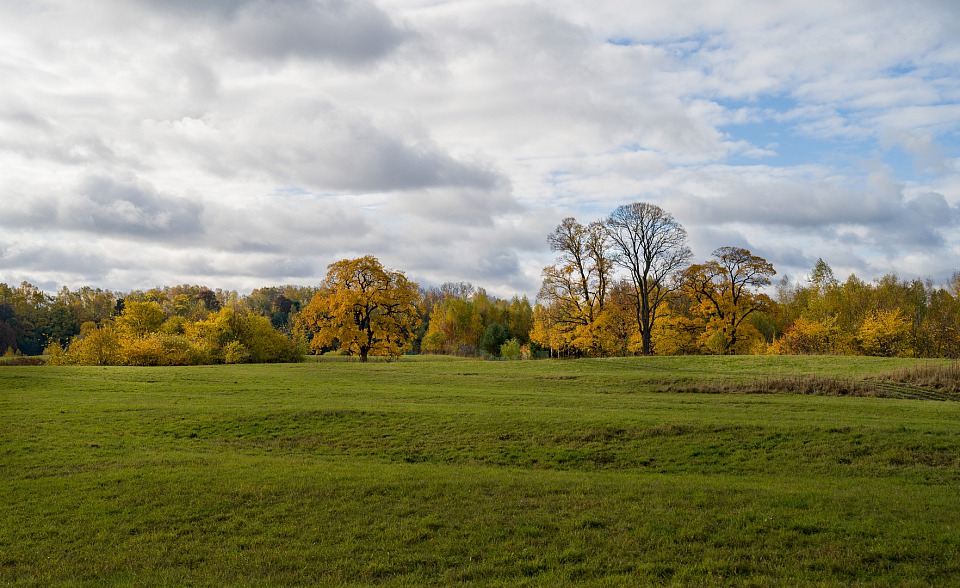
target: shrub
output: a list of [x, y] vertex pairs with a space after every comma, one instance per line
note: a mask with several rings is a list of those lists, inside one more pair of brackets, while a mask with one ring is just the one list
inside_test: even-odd
[[518, 339], [513, 338], [501, 344], [500, 351], [500, 356], [505, 359], [521, 359], [521, 345]]
[[866, 355], [883, 356], [891, 357], [904, 354], [908, 347], [909, 327], [899, 308], [890, 311], [882, 310], [876, 311], [865, 319], [858, 333], [857, 340], [861, 349]]
[[815, 354], [829, 354], [838, 351], [837, 344], [840, 334], [840, 330], [836, 323], [836, 319], [832, 317], [822, 321], [813, 320], [800, 316], [783, 334], [784, 335], [773, 344], [773, 352], [781, 355], [792, 354], [798, 355]]
[[233, 364], [245, 363], [250, 362], [251, 354], [248, 348], [238, 341], [231, 341], [224, 347], [223, 352], [224, 363]]
[[47, 363], [43, 358], [34, 356], [17, 356], [0, 361], [0, 366], [35, 366], [44, 365]]

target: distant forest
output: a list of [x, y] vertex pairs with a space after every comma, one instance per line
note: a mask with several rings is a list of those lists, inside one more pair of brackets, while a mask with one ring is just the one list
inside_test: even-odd
[[[917, 280], [904, 281], [891, 274], [869, 283], [853, 275], [840, 282], [821, 260], [806, 283], [792, 284], [785, 280], [775, 284], [775, 296], [754, 292], [750, 296], [763, 304], [740, 326], [736, 346], [726, 349], [722, 325], [712, 323], [702, 301], [682, 290], [669, 297], [653, 336], [655, 354], [775, 353], [780, 354], [849, 354], [960, 358], [960, 275], [956, 275], [948, 288]], [[172, 336], [184, 334], [186, 325], [223, 317], [226, 308], [232, 317], [253, 316], [295, 345], [293, 350], [273, 356], [273, 360], [297, 359], [296, 349], [308, 350], [311, 334], [297, 321], [301, 310], [319, 293], [319, 287], [283, 286], [258, 288], [246, 295], [194, 285], [179, 285], [122, 293], [88, 287], [71, 290], [65, 287], [52, 296], [25, 282], [15, 287], [0, 283], [0, 348], [8, 355], [40, 355], [55, 345], [65, 349], [106, 324], [116, 323], [127, 308], [145, 304], [158, 310], [141, 328]], [[641, 339], [634, 327], [627, 282], [620, 281], [610, 284], [601, 325], [571, 327], [557, 318], [557, 308], [549, 303], [532, 305], [525, 297], [503, 300], [467, 283], [451, 283], [417, 292], [422, 321], [410, 341], [410, 352], [491, 357], [580, 357], [642, 354]], [[250, 361], [262, 358], [240, 355], [219, 357], [219, 361]]]
[[887, 275], [870, 283], [852, 275], [841, 281], [821, 258], [803, 282], [773, 281], [776, 272], [771, 263], [741, 247], [720, 247], [708, 260], [693, 264], [683, 228], [667, 213], [654, 205], [637, 203], [619, 207], [609, 218], [584, 225], [568, 217], [547, 238], [557, 262], [543, 269], [543, 284], [534, 305], [524, 296], [505, 300], [464, 282], [421, 289], [400, 271], [384, 269], [373, 256], [331, 263], [326, 279], [315, 287], [286, 285], [258, 288], [246, 295], [198, 285], [177, 285], [122, 293], [88, 287], [48, 294], [26, 281], [18, 286], [0, 285], [0, 352], [8, 356], [46, 355], [52, 364], [155, 365], [301, 361], [306, 353], [338, 353], [369, 357], [421, 353], [513, 359], [699, 354], [826, 354], [960, 358], [960, 272], [945, 286]]

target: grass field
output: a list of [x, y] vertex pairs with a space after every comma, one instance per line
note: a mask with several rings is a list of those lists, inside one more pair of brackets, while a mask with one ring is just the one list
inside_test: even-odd
[[328, 361], [291, 365], [208, 366], [183, 368], [1, 367], [0, 383], [0, 584], [47, 586], [501, 585], [559, 586], [714, 585], [960, 586], [960, 402], [798, 394], [737, 394], [738, 386], [784, 378], [857, 379], [918, 364], [917, 360], [817, 357], [677, 357], [504, 363], [442, 358], [407, 358], [393, 363]]

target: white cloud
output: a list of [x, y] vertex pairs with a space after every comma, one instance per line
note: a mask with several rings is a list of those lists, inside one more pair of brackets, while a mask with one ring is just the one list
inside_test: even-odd
[[564, 215], [594, 221], [625, 202], [644, 200], [662, 204], [687, 226], [697, 255], [704, 257], [719, 245], [749, 245], [793, 276], [818, 257], [867, 278], [892, 270], [946, 279], [958, 249], [960, 90], [960, 9], [944, 0], [884, 4], [825, 0], [628, 2], [429, 0], [216, 0], [114, 0], [91, 4], [52, 0], [41, 3], [0, 3], [0, 223], [7, 232], [0, 257], [0, 282], [24, 279], [121, 289], [196, 280], [214, 287], [252, 287], [279, 281], [317, 282], [329, 261], [370, 252], [429, 283], [466, 280], [504, 295], [536, 292], [541, 267], [552, 261], [544, 238]]

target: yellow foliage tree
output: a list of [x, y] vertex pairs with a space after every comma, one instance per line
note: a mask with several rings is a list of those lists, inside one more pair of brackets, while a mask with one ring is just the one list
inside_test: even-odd
[[573, 218], [565, 218], [547, 238], [552, 251], [558, 253], [557, 264], [545, 267], [542, 274], [543, 280], [538, 299], [546, 304], [537, 324], [535, 315], [533, 329], [538, 331], [538, 344], [559, 352], [568, 347], [578, 353], [586, 355], [603, 355], [612, 339], [604, 333], [603, 320], [604, 306], [613, 270], [613, 262], [607, 253], [607, 230], [600, 221], [584, 226]]
[[121, 361], [121, 332], [112, 322], [105, 322], [98, 327], [92, 323], [85, 324], [81, 334], [74, 338], [67, 353], [61, 358], [63, 363], [83, 365], [118, 365]]
[[123, 311], [116, 321], [125, 338], [141, 338], [151, 333], [155, 333], [159, 331], [166, 317], [162, 308], [157, 302], [127, 302]]
[[418, 285], [408, 280], [402, 272], [386, 270], [375, 257], [369, 255], [360, 258], [341, 260], [328, 266], [328, 273], [318, 292], [301, 313], [301, 319], [316, 332], [310, 344], [314, 350], [335, 346], [359, 357], [365, 363], [369, 355], [397, 357], [410, 348], [415, 332], [421, 320], [417, 305], [419, 298]]
[[866, 317], [858, 333], [857, 340], [862, 351], [867, 355], [882, 356], [890, 357], [903, 354], [907, 351], [910, 332], [910, 325], [899, 309], [892, 310], [878, 310]]
[[831, 317], [820, 320], [811, 319], [801, 316], [796, 319], [791, 326], [787, 328], [782, 337], [774, 342], [771, 349], [774, 354], [795, 354], [800, 355], [841, 353], [844, 349], [843, 336], [835, 318]]
[[636, 202], [616, 208], [606, 220], [607, 232], [612, 245], [614, 262], [626, 270], [633, 285], [634, 308], [641, 352], [645, 355], [654, 354], [652, 338], [657, 324], [658, 313], [677, 284], [673, 278], [687, 264], [692, 252], [686, 244], [686, 231], [672, 215], [656, 205], [643, 202]]
[[132, 366], [155, 366], [196, 365], [202, 363], [205, 356], [196, 347], [193, 343], [183, 336], [163, 333], [150, 333], [140, 338], [124, 338], [121, 343], [120, 364]]
[[534, 322], [529, 334], [530, 341], [549, 351], [551, 356], [556, 356], [573, 351], [572, 342], [574, 336], [573, 330], [568, 327], [568, 323], [561, 321], [558, 317], [558, 308], [555, 304], [548, 307], [539, 304], [534, 307]]
[[194, 343], [200, 356], [206, 358], [205, 362], [228, 363], [256, 363], [293, 362], [302, 360], [302, 352], [294, 342], [272, 327], [269, 319], [260, 315], [251, 314], [242, 307], [223, 307], [203, 320], [187, 325], [186, 334]]
[[[651, 341], [654, 352], [659, 355], [676, 355], [695, 354], [701, 352], [697, 340], [697, 336], [700, 332], [699, 321], [694, 322], [665, 304], [658, 319], [658, 328], [652, 335]], [[630, 339], [630, 350], [635, 353], [642, 353], [642, 341], [638, 332]]]
[[763, 336], [747, 320], [750, 315], [769, 306], [771, 302], [767, 295], [757, 292], [756, 289], [770, 284], [770, 278], [777, 273], [769, 262], [745, 249], [736, 247], [722, 247], [713, 252], [714, 259], [702, 264], [695, 264], [686, 269], [683, 276], [684, 289], [698, 303], [692, 312], [703, 320], [704, 328], [701, 343], [707, 351], [726, 354], [743, 352], [753, 347], [757, 338]]

